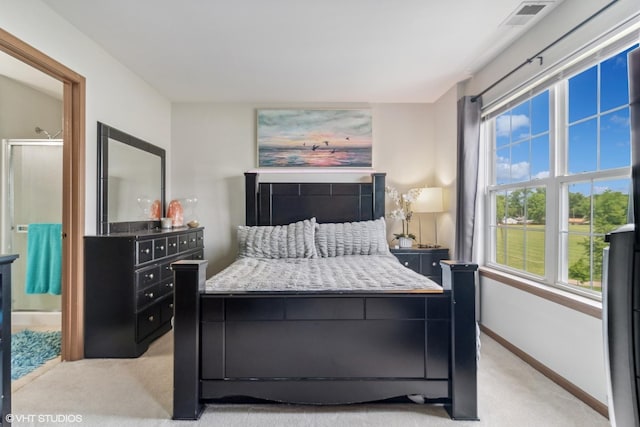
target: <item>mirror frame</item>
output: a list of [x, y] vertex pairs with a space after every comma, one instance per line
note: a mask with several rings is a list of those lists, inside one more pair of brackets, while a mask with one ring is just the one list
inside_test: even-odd
[[[165, 187], [166, 165], [166, 153], [164, 149], [142, 140], [98, 121], [98, 136], [97, 195], [97, 234], [108, 234], [115, 231], [124, 231], [128, 229], [135, 231], [144, 228], [155, 228], [157, 221], [133, 221], [124, 223], [118, 222], [109, 223], [108, 215], [108, 190], [109, 138], [159, 157], [161, 162], [161, 179], [160, 181], [162, 218], [164, 217], [165, 207]], [[135, 227], [112, 227], [119, 224], [130, 224]]]

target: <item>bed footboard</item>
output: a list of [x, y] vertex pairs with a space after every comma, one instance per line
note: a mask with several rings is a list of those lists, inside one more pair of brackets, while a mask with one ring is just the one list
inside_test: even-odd
[[206, 261], [179, 261], [171, 265], [175, 274], [174, 360], [174, 419], [198, 419], [207, 400], [241, 396], [293, 403], [332, 404], [363, 402], [413, 394], [421, 395], [434, 402], [444, 403], [452, 419], [477, 420], [476, 388], [475, 265], [449, 262], [443, 264], [445, 292], [440, 294], [383, 293], [349, 294], [264, 293], [256, 294], [201, 294], [205, 282]]

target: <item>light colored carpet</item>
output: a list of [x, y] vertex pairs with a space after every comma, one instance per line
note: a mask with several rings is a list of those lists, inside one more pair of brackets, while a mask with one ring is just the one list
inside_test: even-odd
[[[610, 426], [607, 420], [486, 336], [482, 337], [482, 358], [479, 364], [479, 422], [451, 421], [442, 406], [407, 404], [376, 404], [324, 407], [268, 404], [208, 405], [200, 420], [195, 422], [171, 421], [172, 405], [172, 334], [168, 333], [153, 344], [147, 353], [137, 359], [92, 359], [58, 364], [19, 389], [13, 394], [13, 414], [24, 417], [22, 422], [15, 418], [14, 425], [74, 425], [70, 422], [61, 423], [59, 418], [43, 423], [36, 415], [64, 416], [79, 415], [82, 422], [75, 425], [98, 426], [225, 426], [305, 426], [322, 427], [359, 426], [402, 427], [419, 426], [530, 427]], [[28, 422], [27, 415], [32, 415], [33, 422]]]

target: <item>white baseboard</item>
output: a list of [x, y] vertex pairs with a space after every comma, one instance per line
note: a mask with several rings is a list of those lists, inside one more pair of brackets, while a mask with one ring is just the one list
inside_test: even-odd
[[23, 327], [50, 327], [56, 329], [61, 329], [61, 312], [51, 312], [29, 311], [16, 311], [11, 313], [11, 317], [12, 327], [22, 328]]

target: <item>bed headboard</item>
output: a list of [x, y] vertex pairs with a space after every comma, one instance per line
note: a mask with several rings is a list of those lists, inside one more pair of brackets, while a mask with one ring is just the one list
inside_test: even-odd
[[258, 182], [258, 173], [246, 172], [245, 176], [246, 206], [246, 225], [282, 225], [314, 217], [321, 223], [362, 221], [376, 219], [385, 215], [385, 173], [371, 173], [371, 182], [329, 183], [280, 183]]

